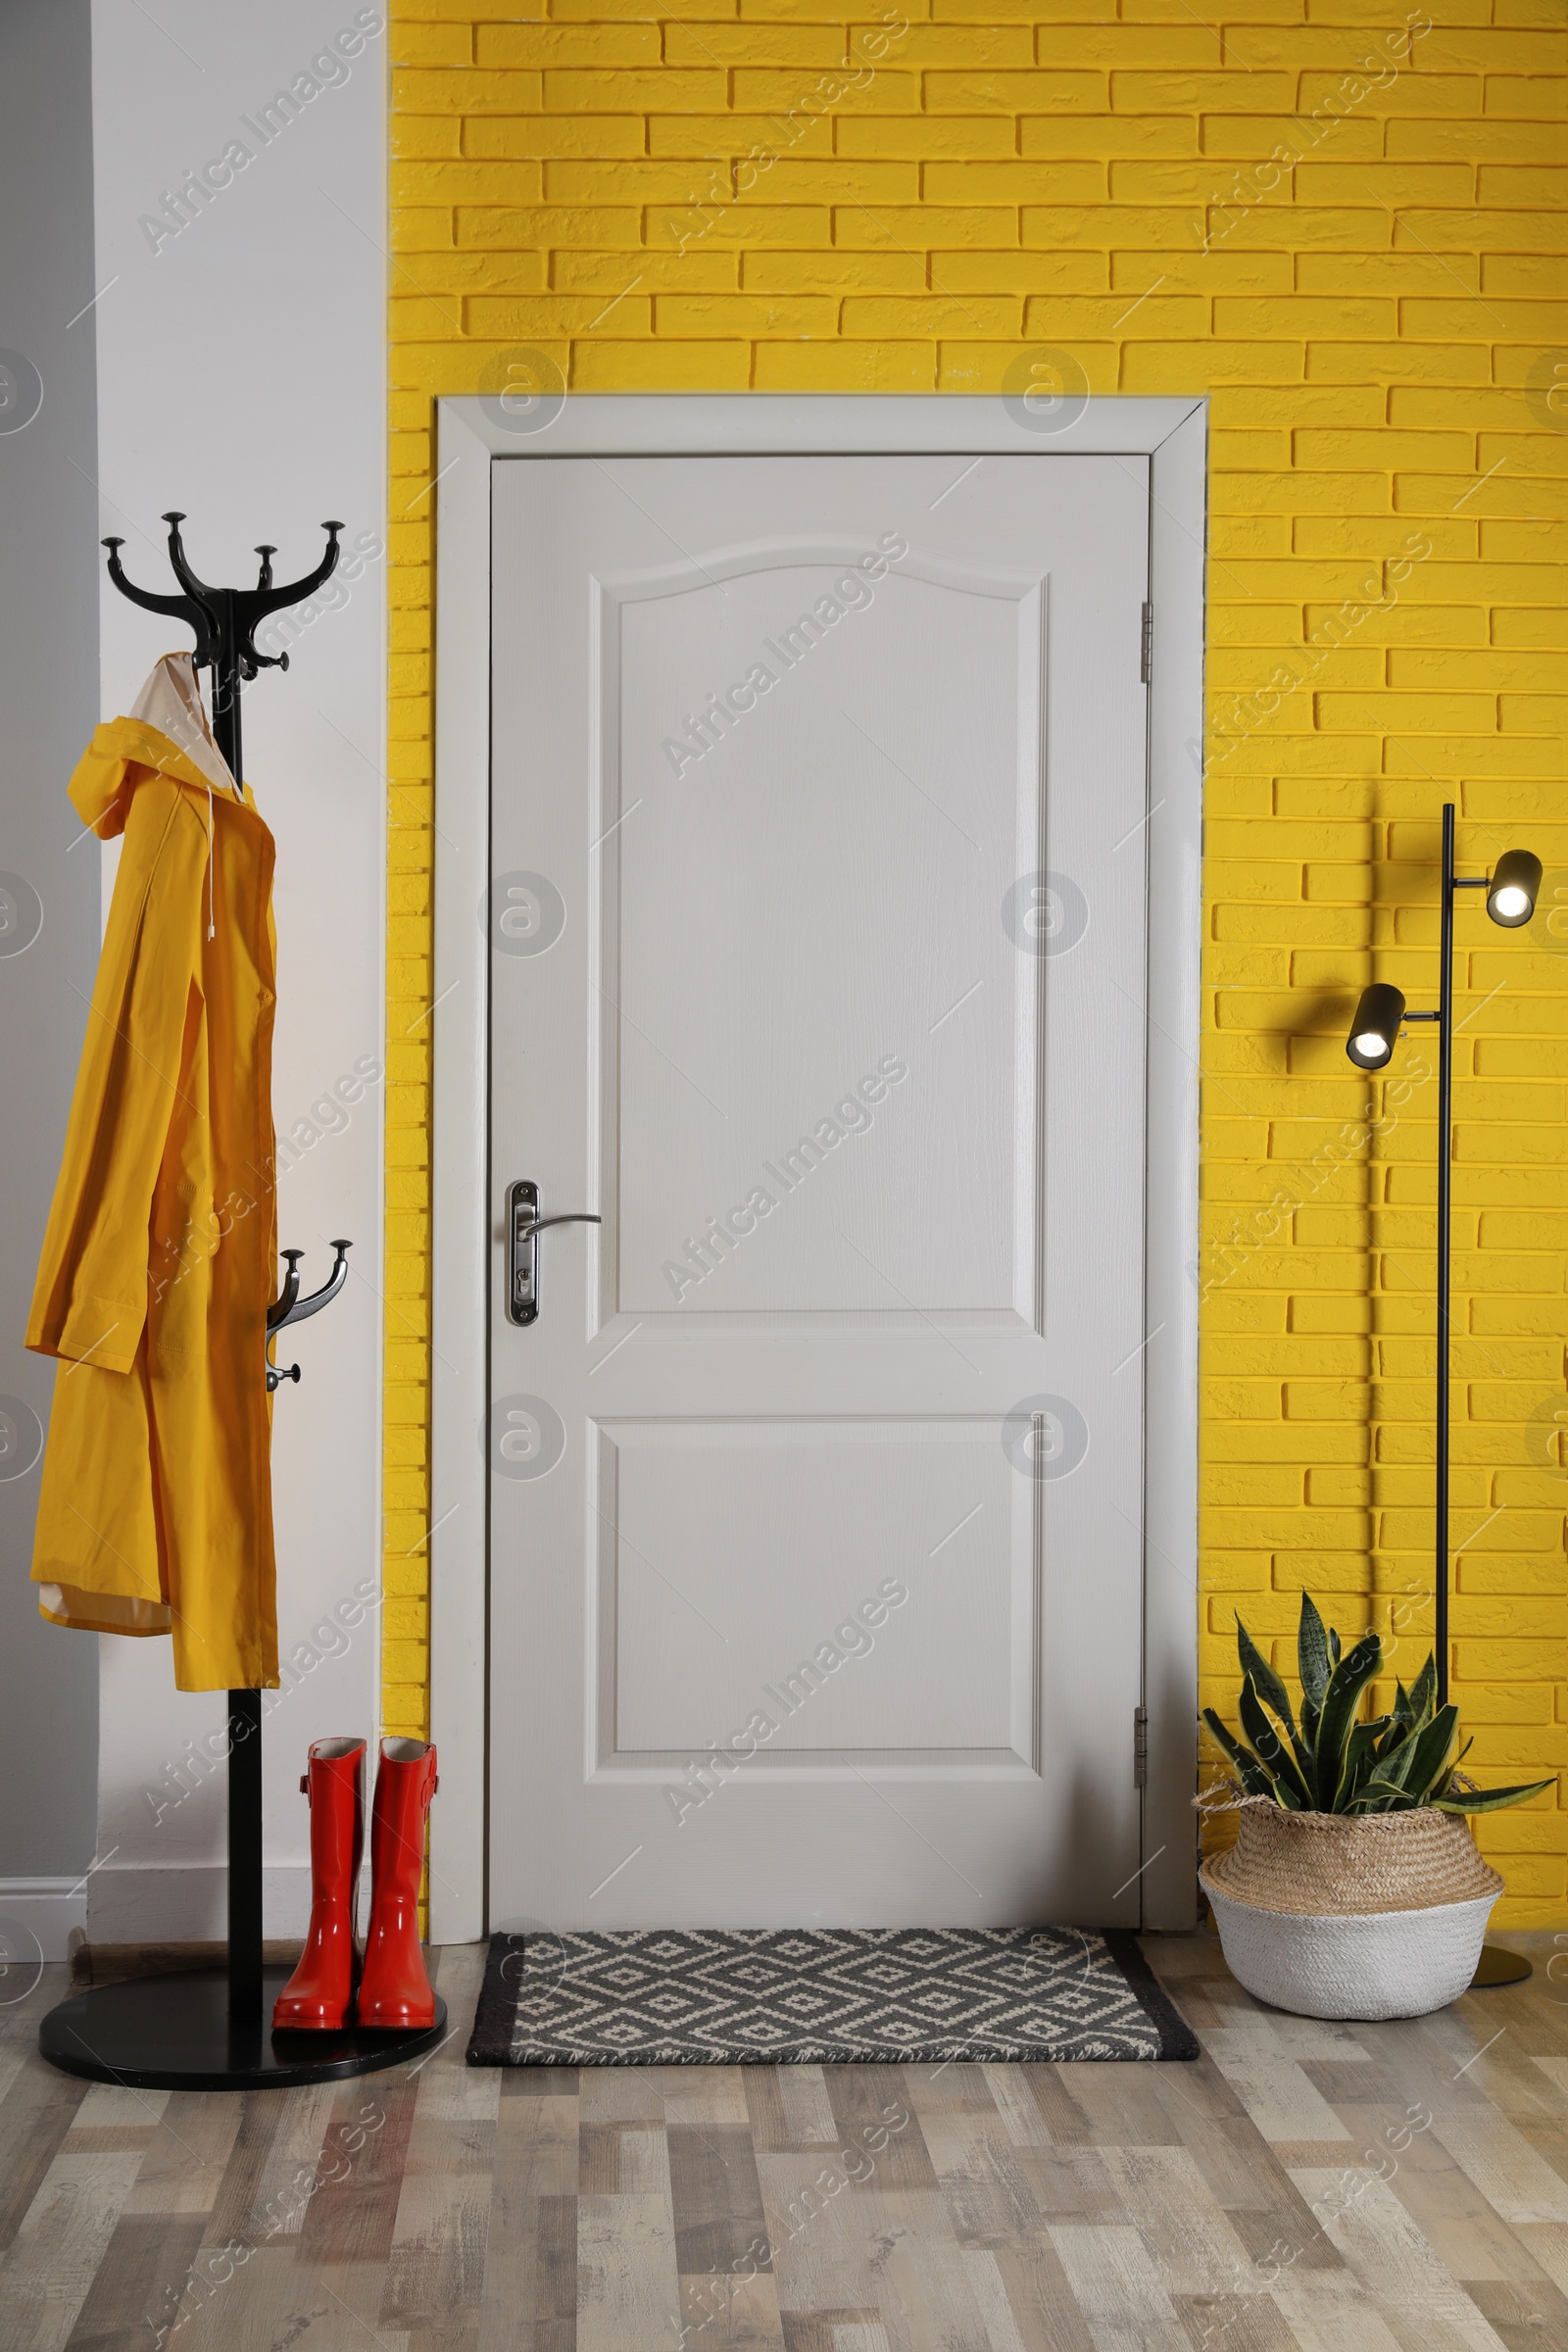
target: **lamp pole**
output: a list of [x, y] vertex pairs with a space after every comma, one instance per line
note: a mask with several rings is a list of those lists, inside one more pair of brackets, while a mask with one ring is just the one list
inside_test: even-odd
[[1434, 1021], [1438, 1030], [1437, 1301], [1435, 1533], [1435, 1612], [1436, 1700], [1439, 1708], [1447, 1703], [1451, 1553], [1449, 1542], [1450, 1471], [1451, 1241], [1453, 916], [1457, 890], [1492, 890], [1493, 877], [1457, 877], [1454, 853], [1455, 806], [1446, 803], [1442, 814], [1442, 881], [1440, 926], [1439, 1009], [1435, 1012], [1404, 1012], [1404, 1021]]
[[[1358, 1004], [1347, 1052], [1355, 1065], [1372, 1071], [1387, 1066], [1402, 1023], [1435, 1022], [1438, 1032], [1437, 1303], [1434, 1631], [1437, 1707], [1447, 1704], [1449, 1676], [1451, 1243], [1453, 922], [1455, 893], [1460, 890], [1485, 890], [1489, 915], [1503, 928], [1518, 928], [1532, 917], [1542, 875], [1541, 863], [1530, 852], [1508, 851], [1488, 877], [1458, 877], [1455, 872], [1455, 806], [1443, 806], [1439, 1005], [1436, 1011], [1408, 1011], [1401, 992], [1385, 983], [1368, 987]], [[1472, 1984], [1478, 1988], [1522, 1982], [1533, 1973], [1529, 1960], [1490, 1943], [1484, 1947]]]
[[1486, 879], [1460, 882], [1454, 874], [1454, 804], [1446, 804], [1442, 819], [1442, 894], [1440, 931], [1440, 1000], [1437, 1017], [1439, 1052], [1437, 1207], [1437, 1393], [1435, 1642], [1437, 1661], [1437, 1705], [1444, 1706], [1448, 1699], [1449, 1589], [1451, 1566], [1449, 1528], [1451, 1287], [1452, 1026], [1453, 908], [1456, 888], [1487, 888]]

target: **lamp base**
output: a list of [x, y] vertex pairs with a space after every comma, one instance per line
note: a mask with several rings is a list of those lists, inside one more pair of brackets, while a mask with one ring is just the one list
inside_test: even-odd
[[1487, 1943], [1483, 1947], [1470, 1989], [1485, 1989], [1519, 1984], [1529, 1979], [1534, 1973], [1529, 1959], [1502, 1946]]

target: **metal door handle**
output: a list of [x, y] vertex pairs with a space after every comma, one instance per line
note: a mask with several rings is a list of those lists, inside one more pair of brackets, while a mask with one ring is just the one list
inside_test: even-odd
[[527, 1326], [537, 1319], [539, 1308], [537, 1235], [552, 1226], [577, 1222], [599, 1224], [603, 1218], [590, 1212], [570, 1212], [542, 1217], [538, 1213], [538, 1188], [532, 1180], [517, 1180], [508, 1190], [508, 1317], [514, 1325]]

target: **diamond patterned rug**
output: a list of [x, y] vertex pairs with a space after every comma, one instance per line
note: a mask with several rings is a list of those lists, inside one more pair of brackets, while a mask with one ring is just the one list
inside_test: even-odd
[[1021, 1929], [548, 1932], [493, 1936], [467, 2058], [470, 2065], [814, 2064], [1192, 2059], [1200, 2054], [1194, 2034], [1154, 1980], [1130, 1932]]

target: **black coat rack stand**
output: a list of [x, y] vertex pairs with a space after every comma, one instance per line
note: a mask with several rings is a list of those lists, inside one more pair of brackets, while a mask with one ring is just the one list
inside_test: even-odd
[[[144, 2088], [233, 2090], [307, 2084], [393, 2067], [435, 2047], [446, 2034], [446, 2006], [437, 1996], [433, 2026], [412, 2032], [271, 2032], [271, 2006], [290, 1969], [265, 1963], [263, 1930], [262, 1690], [244, 1688], [227, 1692], [228, 1857], [226, 1968], [129, 1980], [82, 1990], [47, 2013], [39, 2030], [42, 2056], [74, 2075]], [[120, 564], [121, 538], [106, 538], [109, 573], [118, 589], [137, 606], [185, 620], [196, 632], [195, 665], [210, 668], [213, 734], [233, 777], [242, 782], [240, 689], [266, 666], [288, 667], [288, 655], [267, 656], [254, 645], [254, 631], [266, 614], [302, 600], [329, 577], [338, 563], [340, 521], [326, 521], [327, 548], [315, 571], [289, 584], [272, 585], [270, 544], [257, 547], [262, 564], [255, 589], [209, 588], [190, 569], [178, 532], [183, 514], [168, 513], [170, 560], [183, 594], [156, 594], [131, 584]], [[319, 1291], [299, 1297], [299, 1250], [286, 1250], [287, 1272], [277, 1300], [268, 1309], [265, 1364], [257, 1367], [270, 1394], [283, 1380], [299, 1381], [300, 1367], [277, 1368], [270, 1357], [273, 1335], [328, 1305], [346, 1282], [348, 1241], [338, 1240], [331, 1276]]]

